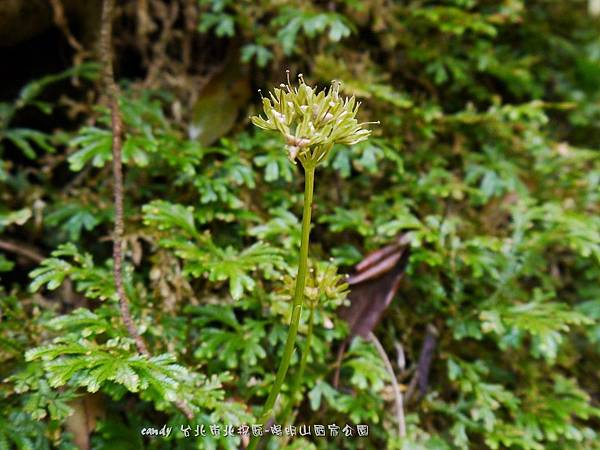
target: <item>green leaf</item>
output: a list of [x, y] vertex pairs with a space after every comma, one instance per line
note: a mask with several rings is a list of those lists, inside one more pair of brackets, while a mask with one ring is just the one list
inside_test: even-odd
[[107, 212], [98, 210], [92, 205], [86, 205], [75, 202], [56, 204], [54, 209], [46, 216], [46, 224], [53, 226], [60, 225], [60, 228], [67, 233], [71, 241], [78, 241], [83, 230], [91, 231], [99, 225], [102, 221], [107, 219]]
[[180, 229], [190, 237], [195, 237], [199, 235], [195, 225], [194, 214], [194, 209], [191, 207], [187, 207], [178, 204], [174, 204], [161, 200], [156, 200], [142, 207], [144, 214], [144, 222], [146, 225], [153, 226], [160, 230]]
[[20, 226], [25, 224], [32, 216], [32, 212], [30, 208], [24, 208], [22, 209], [5, 213], [0, 213], [0, 230], [2, 230], [6, 227], [15, 224]]
[[54, 148], [50, 142], [50, 136], [37, 130], [22, 128], [15, 128], [5, 131], [4, 136], [23, 152], [26, 157], [30, 159], [34, 159], [37, 157], [37, 153], [32, 145], [33, 144], [45, 151], [49, 153], [54, 153]]
[[71, 171], [80, 171], [90, 161], [94, 167], [103, 167], [106, 162], [112, 160], [112, 135], [109, 131], [93, 127], [86, 127], [81, 130], [79, 135], [71, 141], [71, 145], [80, 149], [69, 156], [68, 159]]
[[256, 62], [259, 67], [265, 67], [269, 61], [273, 59], [273, 55], [271, 51], [267, 48], [261, 45], [255, 44], [248, 44], [243, 46], [241, 50], [241, 60], [246, 63], [250, 62], [254, 57], [256, 60]]
[[321, 401], [323, 397], [326, 399], [329, 404], [333, 404], [335, 401], [337, 393], [335, 389], [326, 382], [321, 380], [316, 382], [314, 387], [309, 391], [308, 395], [310, 402], [311, 409], [315, 411], [319, 410], [321, 406]]
[[[32, 271], [29, 275], [32, 280], [30, 287], [30, 292], [36, 292], [43, 286], [50, 290], [58, 288], [67, 277], [76, 282], [77, 291], [84, 292], [87, 297], [93, 299], [98, 298], [103, 300], [116, 297], [112, 271], [94, 265], [90, 254], [80, 254], [73, 243], [60, 245], [56, 250], [51, 253], [52, 257], [45, 259], [38, 268]], [[71, 261], [66, 260], [60, 257], [69, 257]]]

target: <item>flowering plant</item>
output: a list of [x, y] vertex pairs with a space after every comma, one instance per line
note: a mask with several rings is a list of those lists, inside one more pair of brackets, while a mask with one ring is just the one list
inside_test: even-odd
[[[305, 172], [305, 185], [299, 265], [295, 285], [290, 325], [284, 350], [274, 382], [258, 420], [258, 425], [264, 425], [273, 414], [273, 409], [286, 375], [295, 346], [295, 342], [306, 292], [306, 282], [308, 262], [308, 252], [315, 170], [317, 165], [327, 157], [334, 144], [343, 144], [352, 145], [367, 139], [371, 131], [365, 127], [368, 123], [358, 123], [356, 116], [360, 104], [353, 98], [342, 98], [339, 93], [340, 83], [334, 81], [328, 90], [317, 91], [305, 83], [303, 77], [299, 74], [299, 87], [291, 87], [288, 70], [288, 82], [269, 94], [269, 98], [263, 97], [263, 106], [265, 117], [255, 116], [251, 118], [253, 124], [263, 129], [277, 131], [284, 136], [290, 160], [295, 163], [296, 159], [300, 160]], [[311, 340], [314, 306], [315, 290], [318, 286], [308, 288], [310, 304], [309, 331], [297, 380], [302, 377]], [[247, 450], [254, 450], [258, 444], [258, 438], [253, 438]], [[296, 380], [293, 389], [287, 411], [294, 400], [297, 384]]]
[[255, 116], [251, 118], [253, 124], [265, 130], [279, 131], [284, 137], [291, 162], [299, 159], [303, 165], [315, 165], [325, 159], [334, 144], [342, 144], [353, 145], [367, 139], [372, 131], [364, 127], [373, 122], [359, 123], [356, 117], [360, 104], [354, 96], [342, 98], [339, 93], [340, 83], [334, 80], [329, 89], [318, 92], [304, 82], [303, 75], [299, 75], [299, 87], [291, 87], [288, 71], [288, 82], [270, 92], [268, 97], [263, 97], [263, 107], [266, 118]]

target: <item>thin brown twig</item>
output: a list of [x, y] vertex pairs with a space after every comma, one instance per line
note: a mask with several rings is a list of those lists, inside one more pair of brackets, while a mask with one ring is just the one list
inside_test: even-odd
[[[439, 335], [437, 328], [433, 324], [428, 324], [426, 328], [426, 332], [417, 364], [416, 370], [409, 384], [406, 394], [406, 398], [407, 402], [412, 402], [421, 399], [427, 392], [429, 380], [429, 375]], [[415, 398], [417, 387], [419, 391]]]
[[332, 366], [335, 370], [332, 380], [332, 386], [337, 389], [339, 385], [340, 377], [341, 365], [344, 357], [345, 351], [352, 337], [348, 337], [341, 344], [337, 354], [336, 360]]
[[198, 10], [197, 12], [198, 2], [194, 0], [183, 0], [184, 4], [184, 14], [185, 18], [184, 27], [185, 25], [182, 46], [182, 59], [184, 68], [187, 72], [191, 64], [192, 48], [192, 43], [198, 20]]
[[46, 258], [31, 246], [20, 242], [9, 240], [0, 240], [0, 249], [19, 255], [37, 263], [40, 263]]
[[49, 0], [52, 8], [53, 14], [53, 19], [57, 27], [61, 30], [68, 42], [70, 46], [78, 52], [82, 52], [84, 50], [82, 46], [72, 33], [68, 25], [67, 19], [64, 10], [61, 0]]
[[122, 242], [124, 226], [123, 221], [123, 184], [122, 161], [122, 140], [123, 124], [118, 102], [119, 91], [114, 79], [113, 71], [111, 42], [112, 30], [112, 21], [114, 6], [114, 0], [104, 0], [103, 7], [99, 50], [103, 68], [103, 82], [108, 96], [111, 112], [113, 173], [114, 185], [114, 207], [115, 211], [113, 245], [114, 275], [116, 288], [122, 319], [139, 352], [145, 355], [149, 355], [146, 345], [132, 320], [127, 297], [123, 287], [122, 270]]
[[168, 61], [167, 49], [168, 45], [172, 38], [174, 32], [173, 27], [178, 17], [180, 8], [178, 3], [164, 4], [161, 2], [156, 2], [155, 6], [162, 26], [161, 32], [152, 49], [153, 53], [152, 59], [149, 63], [148, 73], [145, 82], [147, 86], [151, 86], [155, 84]]
[[[114, 79], [111, 41], [114, 0], [104, 0], [103, 4], [101, 29], [99, 46], [100, 58], [103, 65], [103, 82], [108, 96], [111, 112], [113, 173], [114, 183], [114, 202], [115, 214], [113, 252], [114, 266], [114, 275], [121, 316], [130, 336], [134, 339], [139, 353], [150, 357], [149, 352], [143, 339], [139, 333], [132, 319], [127, 298], [124, 289], [122, 275], [122, 252], [124, 225], [123, 216], [123, 181], [122, 158], [122, 142], [123, 124], [118, 102], [119, 92], [118, 87]], [[192, 411], [185, 401], [177, 400], [174, 403], [188, 419], [192, 420], [194, 416]]]
[[399, 437], [406, 437], [406, 426], [404, 412], [403, 399], [393, 367], [385, 350], [380, 342], [372, 331], [369, 335], [369, 339], [374, 345], [383, 361], [391, 380], [396, 406], [396, 414], [398, 425]]

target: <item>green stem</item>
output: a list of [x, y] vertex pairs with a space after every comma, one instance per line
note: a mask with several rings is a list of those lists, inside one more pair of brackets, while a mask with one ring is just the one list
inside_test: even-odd
[[310, 351], [312, 337], [314, 324], [314, 317], [315, 307], [313, 304], [310, 309], [308, 324], [308, 329], [301, 360], [299, 369], [294, 380], [294, 382], [291, 388], [289, 398], [287, 404], [282, 413], [281, 418], [281, 423], [285, 423], [285, 422], [296, 402], [296, 397], [302, 381], [308, 358], [308, 355]]
[[[314, 183], [315, 166], [306, 164], [305, 167], [305, 186], [303, 212], [302, 232], [299, 265], [294, 294], [291, 319], [287, 338], [284, 350], [276, 376], [275, 382], [273, 384], [258, 421], [257, 425], [264, 425], [272, 415], [274, 406], [284, 381], [294, 349], [297, 332], [302, 310], [308, 262], [308, 253], [311, 217], [312, 202]], [[254, 450], [258, 444], [260, 437], [254, 437], [246, 450]]]

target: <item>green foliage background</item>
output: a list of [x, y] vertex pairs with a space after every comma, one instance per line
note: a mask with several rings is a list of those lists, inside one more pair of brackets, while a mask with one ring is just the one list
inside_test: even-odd
[[[600, 155], [600, 22], [588, 14], [586, 2], [504, 0], [392, 1], [260, 1], [200, 0], [197, 32], [212, 41], [236, 48], [222, 80], [268, 89], [284, 80], [286, 67], [320, 87], [341, 79], [344, 93], [362, 99], [362, 120], [381, 120], [371, 139], [352, 148], [338, 146], [317, 175], [311, 258], [348, 272], [365, 254], [408, 232], [413, 250], [400, 291], [375, 332], [395, 362], [397, 343], [405, 349], [406, 367], [394, 366], [405, 387], [414, 372], [427, 325], [434, 324], [440, 333], [425, 399], [407, 404], [408, 439], [398, 439], [388, 375], [370, 343], [356, 339], [342, 362], [340, 388], [332, 387], [336, 347], [349, 332], [335, 312], [342, 299], [320, 305], [296, 424], [369, 423], [370, 438], [271, 440], [268, 448], [329, 449], [600, 449]], [[171, 402], [180, 397], [190, 402], [199, 423], [250, 424], [267, 394], [283, 346], [289, 314], [289, 278], [295, 272], [303, 182], [301, 170], [289, 163], [279, 137], [251, 128], [246, 117], [257, 109], [259, 95], [233, 96], [229, 88], [212, 84], [213, 95], [200, 96], [195, 113], [183, 111], [176, 91], [144, 86], [133, 76], [121, 77], [124, 124], [126, 285], [135, 319], [154, 356], [139, 356], [119, 317], [111, 267], [112, 192], [109, 112], [88, 99], [84, 113], [66, 120], [69, 103], [47, 88], [58, 85], [68, 95], [70, 79], [79, 78], [79, 91], [98, 92], [96, 64], [86, 63], [26, 84], [17, 98], [0, 104], [0, 230], [3, 239], [25, 241], [45, 256], [41, 262], [1, 252], [0, 449], [73, 449], [76, 432], [67, 419], [92, 392], [101, 398], [101, 417], [91, 436], [91, 448], [138, 449], [239, 448], [240, 438], [184, 438], [178, 427], [187, 421]], [[211, 145], [189, 137], [187, 118], [204, 130], [240, 111], [231, 131]], [[65, 117], [65, 125], [36, 129], [26, 124], [24, 111]], [[168, 439], [143, 439], [138, 430], [165, 422], [176, 428]]]

